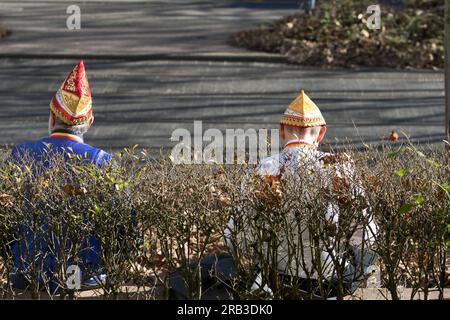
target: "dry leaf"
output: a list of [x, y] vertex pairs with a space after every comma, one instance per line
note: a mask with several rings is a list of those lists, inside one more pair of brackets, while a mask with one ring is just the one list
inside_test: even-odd
[[389, 137], [389, 140], [394, 142], [398, 140], [399, 138], [399, 136], [397, 132], [396, 131], [392, 131]]

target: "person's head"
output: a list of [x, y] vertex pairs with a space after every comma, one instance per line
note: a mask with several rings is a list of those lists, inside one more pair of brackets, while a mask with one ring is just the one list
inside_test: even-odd
[[326, 132], [326, 122], [317, 106], [302, 90], [300, 94], [287, 108], [280, 120], [280, 124], [281, 138], [286, 142], [294, 139], [303, 140], [312, 144], [317, 144], [321, 142]]
[[325, 134], [326, 130], [326, 126], [305, 127], [291, 126], [283, 124], [280, 124], [280, 136], [285, 142], [296, 139], [305, 141], [312, 144], [317, 144], [321, 142]]
[[49, 118], [49, 122], [48, 127], [49, 133], [51, 133], [55, 130], [60, 129], [69, 130], [74, 133], [82, 137], [90, 128], [94, 120], [94, 119], [93, 115], [90, 119], [88, 123], [85, 123], [77, 125], [68, 125], [61, 120], [57, 117], [55, 115], [53, 112], [50, 112]]
[[83, 61], [80, 61], [69, 74], [53, 98], [50, 103], [49, 130], [51, 132], [57, 129], [62, 129], [69, 130], [81, 136], [88, 131], [94, 120], [91, 95]]

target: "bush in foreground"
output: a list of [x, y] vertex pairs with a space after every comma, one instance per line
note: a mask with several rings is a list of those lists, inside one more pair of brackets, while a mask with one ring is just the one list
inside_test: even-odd
[[[295, 277], [278, 277], [281, 260], [287, 274], [294, 275], [303, 272], [303, 278], [333, 279], [339, 300], [352, 293], [355, 288], [348, 288], [346, 262], [355, 259], [352, 242], [355, 235], [370, 223], [360, 212], [367, 209], [380, 227], [374, 243], [361, 242], [359, 250], [376, 252], [381, 275], [381, 286], [388, 289], [393, 299], [399, 299], [398, 287], [412, 287], [412, 298], [420, 291], [427, 297], [430, 290], [438, 290], [442, 299], [444, 289], [448, 284], [448, 265], [450, 191], [448, 155], [447, 151], [419, 150], [410, 143], [395, 149], [385, 147], [359, 152], [349, 151], [357, 175], [336, 180], [331, 169], [328, 175], [299, 171], [299, 178], [294, 184], [281, 180], [264, 181], [256, 177], [252, 165], [175, 165], [166, 159], [152, 160], [145, 154], [129, 150], [116, 156], [116, 163], [101, 169], [75, 161], [68, 164], [56, 159], [52, 170], [32, 170], [30, 165], [21, 165], [4, 162], [0, 165], [0, 233], [2, 294], [7, 298], [19, 293], [10, 286], [8, 274], [15, 268], [10, 249], [12, 241], [22, 241], [26, 235], [22, 226], [26, 224], [34, 239], [44, 239], [47, 250], [30, 247], [30, 256], [23, 258], [23, 269], [18, 271], [30, 282], [28, 289], [33, 298], [40, 298], [45, 291], [52, 297], [77, 297], [76, 293], [67, 289], [67, 264], [79, 265], [84, 269], [83, 279], [101, 271], [108, 276], [100, 289], [104, 298], [161, 299], [170, 297], [169, 274], [177, 271], [190, 299], [200, 299], [211, 289], [198, 280], [203, 271], [201, 260], [208, 256], [232, 255], [235, 261], [233, 277], [222, 274], [211, 275], [230, 297], [244, 299], [252, 298], [311, 299], [312, 295], [298, 292], [299, 284]], [[80, 252], [84, 240], [91, 234], [96, 236], [102, 247], [101, 255], [102, 269], [93, 271], [84, 265]], [[53, 272], [44, 276], [44, 286], [37, 281], [42, 274], [42, 255], [49, 251], [56, 257]], [[332, 224], [323, 214], [330, 203], [339, 208], [339, 224]], [[224, 244], [225, 230], [232, 215], [235, 225], [231, 233], [233, 250]], [[312, 289], [316, 298], [327, 298], [329, 288], [318, 281]], [[322, 251], [332, 256], [328, 266], [323, 265], [320, 258]], [[364, 197], [356, 197], [352, 185], [365, 190]], [[311, 256], [311, 265], [299, 259], [307, 253]], [[254, 287], [257, 274], [260, 280], [259, 289]], [[42, 254], [40, 259], [29, 258], [38, 252]], [[323, 188], [330, 179], [333, 188]], [[354, 283], [365, 287], [364, 279]], [[131, 287], [140, 294], [126, 292]], [[56, 290], [51, 290], [51, 283], [56, 283]]]

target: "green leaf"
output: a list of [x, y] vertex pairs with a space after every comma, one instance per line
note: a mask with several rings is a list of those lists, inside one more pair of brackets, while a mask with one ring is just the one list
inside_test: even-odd
[[82, 221], [82, 219], [81, 215], [76, 215], [72, 214], [71, 217], [76, 221]]
[[398, 151], [394, 151], [396, 152], [392, 152], [387, 155], [388, 158], [392, 158], [396, 156], [398, 153]]
[[407, 203], [408, 204], [404, 204], [400, 207], [399, 212], [400, 214], [404, 214], [410, 212], [414, 206], [413, 204]]
[[406, 170], [403, 168], [402, 168], [398, 170], [394, 170], [393, 173], [395, 176], [402, 177], [406, 174]]
[[428, 163], [429, 163], [434, 166], [434, 167], [439, 168], [445, 165], [442, 164], [442, 163], [434, 161], [430, 159], [426, 159]]
[[415, 196], [415, 203], [416, 205], [420, 205], [424, 203], [425, 202], [425, 198], [421, 195], [419, 194]]
[[89, 211], [95, 215], [99, 214], [101, 212], [101, 208], [97, 205], [95, 205], [93, 209], [89, 209], [91, 210]]
[[440, 185], [441, 188], [445, 190], [450, 190], [450, 184], [443, 184], [445, 185]]

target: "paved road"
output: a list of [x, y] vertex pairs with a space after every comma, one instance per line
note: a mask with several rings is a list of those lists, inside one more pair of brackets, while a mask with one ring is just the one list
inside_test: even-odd
[[[135, 62], [111, 60], [86, 60], [86, 66], [94, 100], [96, 116], [96, 125], [87, 137], [88, 141], [107, 148], [119, 148], [137, 143], [143, 146], [155, 148], [170, 146], [169, 136], [173, 130], [180, 127], [191, 128], [194, 120], [202, 120], [205, 128], [273, 128], [287, 105], [295, 96], [299, 88], [305, 88], [321, 108], [329, 124], [328, 140], [334, 143], [336, 138], [343, 142], [347, 136], [351, 142], [372, 142], [384, 137], [393, 129], [407, 131], [417, 140], [437, 142], [442, 138], [443, 118], [443, 81], [441, 73], [431, 72], [367, 71], [329, 71], [307, 70], [297, 66], [263, 63], [179, 61], [141, 61]], [[15, 60], [1, 59], [0, 90], [1, 101], [0, 116], [0, 135], [2, 142], [13, 143], [45, 134], [46, 130], [49, 101], [75, 60]]]
[[[444, 80], [442, 72], [375, 70], [320, 70], [274, 62], [264, 55], [250, 57], [247, 51], [230, 47], [225, 41], [231, 31], [283, 15], [295, 9], [295, 3], [287, 1], [276, 7], [273, 2], [216, 1], [120, 2], [105, 3], [89, 1], [82, 5], [89, 13], [83, 18], [85, 27], [79, 33], [65, 30], [65, 15], [60, 16], [62, 3], [16, 1], [0, 5], [10, 11], [1, 11], [0, 19], [13, 29], [14, 36], [0, 43], [0, 116], [0, 144], [13, 144], [29, 139], [37, 138], [46, 134], [49, 101], [67, 73], [77, 61], [76, 57], [88, 57], [85, 61], [94, 100], [96, 124], [86, 137], [88, 143], [115, 150], [137, 143], [154, 151], [174, 145], [168, 140], [173, 130], [180, 127], [191, 129], [194, 120], [202, 120], [205, 128], [275, 128], [280, 114], [295, 97], [300, 88], [304, 88], [321, 108], [329, 124], [328, 143], [339, 146], [346, 141], [358, 144], [376, 142], [385, 138], [391, 130], [404, 130], [416, 141], [438, 143], [442, 140], [444, 128]], [[72, 59], [63, 59], [64, 55], [69, 55]], [[250, 58], [261, 62], [247, 62]]]
[[[0, 47], [0, 54], [46, 54], [69, 55], [74, 54], [83, 56], [96, 55], [129, 56], [178, 55], [204, 55], [239, 54], [243, 51], [227, 45], [227, 41], [231, 33], [262, 22], [272, 20], [299, 10], [298, 0], [175, 0], [153, 1], [65, 1], [61, 0], [45, 1], [2, 0], [0, 4], [0, 20], [14, 31], [13, 36], [3, 41]], [[81, 30], [67, 30], [66, 21], [70, 15], [66, 13], [67, 7], [77, 3], [81, 12]]]

